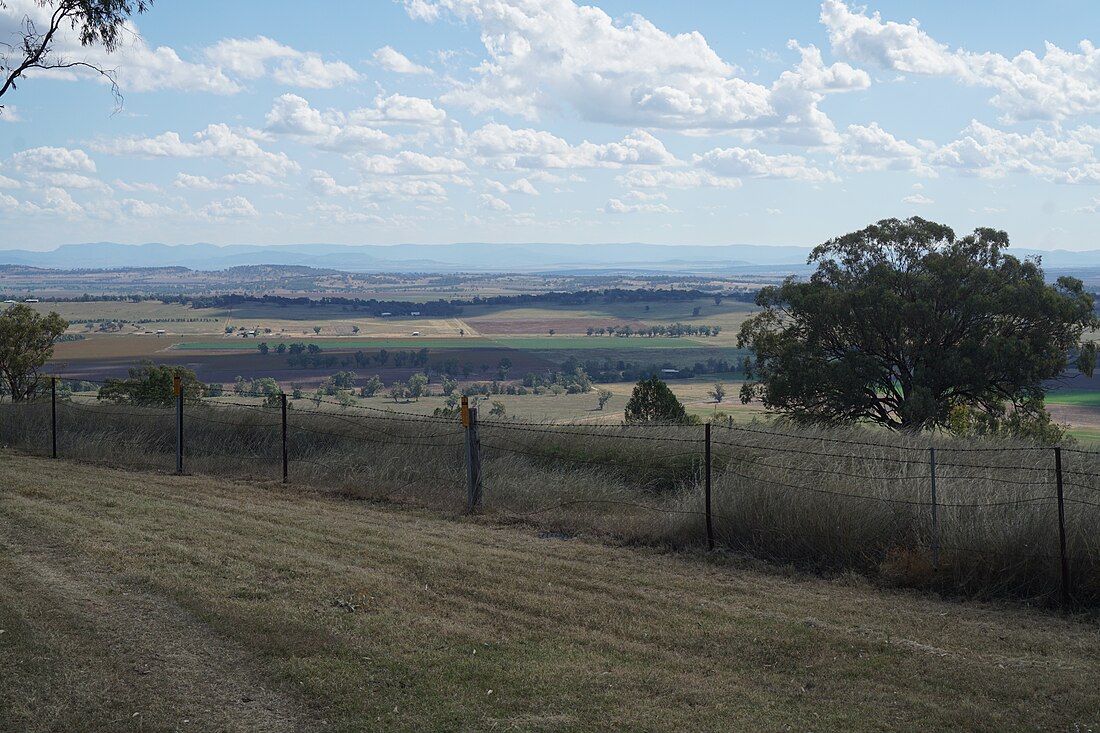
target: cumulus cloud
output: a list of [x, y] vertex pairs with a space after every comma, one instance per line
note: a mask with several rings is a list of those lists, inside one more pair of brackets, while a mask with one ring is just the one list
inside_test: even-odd
[[616, 198], [611, 198], [604, 207], [597, 210], [602, 213], [613, 214], [626, 214], [643, 212], [652, 213], [676, 213], [676, 210], [665, 204], [639, 203], [628, 203]]
[[962, 137], [941, 147], [929, 156], [930, 163], [953, 169], [961, 173], [986, 178], [1000, 178], [1012, 173], [1023, 173], [1064, 182], [1079, 182], [1088, 177], [1089, 163], [1095, 158], [1092, 146], [1082, 140], [1071, 137], [1063, 139], [1039, 128], [1028, 134], [1002, 131], [974, 120], [962, 133]]
[[933, 200], [921, 194], [914, 194], [903, 197], [902, 201], [905, 203], [917, 205], [929, 205], [934, 203]]
[[825, 67], [815, 49], [805, 49], [802, 64], [770, 87], [741, 78], [736, 67], [720, 58], [700, 32], [669, 34], [638, 14], [619, 24], [601, 9], [567, 0], [529, 0], [521, 4], [485, 0], [405, 0], [409, 16], [432, 22], [445, 12], [479, 27], [487, 56], [468, 81], [457, 81], [442, 99], [481, 113], [496, 110], [533, 120], [566, 106], [588, 121], [688, 131], [752, 129], [782, 130], [800, 139], [827, 139], [832, 126], [816, 106], [823, 93], [865, 86], [868, 77], [847, 65]]
[[827, 30], [833, 52], [845, 58], [899, 72], [954, 77], [968, 84], [994, 89], [992, 104], [1002, 110], [1007, 121], [1055, 120], [1100, 113], [1100, 51], [1087, 41], [1081, 41], [1077, 52], [1068, 51], [1050, 43], [1045, 44], [1042, 55], [1026, 49], [1012, 58], [993, 52], [974, 53], [959, 49], [953, 50], [931, 37], [915, 19], [905, 23], [883, 20], [878, 12], [868, 15], [865, 10], [853, 11], [844, 0], [824, 0], [820, 17]]
[[387, 45], [375, 51], [372, 59], [381, 67], [391, 72], [403, 74], [431, 74], [432, 70], [424, 66], [418, 65], [393, 48]]
[[394, 156], [356, 154], [351, 158], [363, 172], [378, 175], [436, 175], [457, 174], [467, 171], [467, 165], [459, 160], [442, 156], [431, 156], [411, 151], [402, 151]]
[[511, 211], [511, 206], [507, 202], [490, 194], [485, 193], [480, 195], [479, 200], [479, 207], [495, 211]]
[[830, 171], [825, 171], [812, 165], [802, 156], [785, 154], [777, 155], [768, 155], [758, 150], [736, 147], [711, 149], [702, 155], [693, 155], [693, 162], [698, 167], [726, 177], [744, 176], [758, 178], [793, 179], [813, 182], [838, 181], [838, 177]]
[[276, 153], [264, 150], [257, 142], [234, 131], [227, 124], [215, 123], [194, 134], [191, 141], [184, 141], [177, 132], [170, 131], [154, 137], [143, 137], [123, 138], [97, 144], [95, 149], [108, 154], [148, 157], [183, 158], [213, 158], [240, 165], [266, 174], [281, 176], [301, 170], [299, 165], [282, 152]]
[[95, 163], [87, 153], [80, 149], [70, 149], [58, 147], [43, 146], [24, 150], [13, 154], [11, 160], [14, 168], [24, 173], [51, 172], [82, 172], [93, 173], [97, 170]]
[[300, 96], [288, 93], [276, 98], [265, 120], [265, 132], [280, 135], [287, 135], [322, 149], [346, 152], [374, 149], [393, 149], [401, 143], [381, 127], [404, 126], [414, 128], [438, 128], [459, 130], [456, 123], [451, 122], [444, 111], [435, 107], [431, 100], [400, 95], [378, 96], [371, 107], [358, 108], [346, 113], [335, 110], [322, 111], [312, 107], [308, 101]]
[[929, 145], [923, 149], [906, 141], [898, 139], [875, 122], [867, 126], [853, 124], [849, 126], [844, 134], [841, 149], [837, 156], [837, 162], [853, 170], [862, 172], [891, 170], [912, 171], [920, 175], [935, 175], [935, 171], [924, 161]]
[[421, 177], [409, 176], [370, 177], [357, 183], [340, 184], [329, 173], [322, 171], [314, 171], [311, 175], [311, 186], [320, 195], [329, 197], [342, 196], [364, 201], [384, 200], [388, 199], [421, 200], [436, 202], [447, 200], [447, 190], [439, 181]]
[[466, 142], [467, 150], [482, 164], [501, 169], [550, 169], [616, 167], [627, 165], [667, 165], [676, 163], [675, 158], [656, 137], [642, 130], [635, 130], [618, 142], [596, 144], [586, 141], [574, 146], [565, 140], [547, 131], [526, 128], [517, 130], [501, 123], [490, 123], [469, 134]]
[[205, 176], [199, 176], [182, 173], [178, 173], [175, 178], [174, 185], [179, 188], [189, 189], [204, 190], [226, 189], [231, 187], [228, 184], [212, 180]]
[[625, 186], [636, 188], [662, 188], [687, 189], [704, 187], [721, 188], [737, 188], [743, 185], [740, 178], [721, 176], [706, 170], [695, 169], [689, 170], [634, 169], [616, 179]]
[[254, 206], [246, 197], [236, 196], [220, 201], [214, 201], [201, 208], [198, 213], [204, 219], [216, 222], [245, 219], [256, 217], [259, 213]]
[[341, 61], [325, 62], [318, 53], [300, 51], [262, 35], [252, 39], [226, 39], [206, 49], [205, 54], [209, 61], [243, 79], [257, 79], [268, 73], [278, 82], [293, 86], [324, 89], [359, 80], [359, 74], [349, 65]]

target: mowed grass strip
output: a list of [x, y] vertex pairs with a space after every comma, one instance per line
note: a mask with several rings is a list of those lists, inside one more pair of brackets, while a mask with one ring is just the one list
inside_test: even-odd
[[956, 603], [872, 588], [857, 579], [825, 580], [761, 569], [727, 557], [686, 556], [572, 540], [541, 539], [531, 530], [312, 495], [284, 487], [109, 470], [3, 453], [0, 462], [0, 669], [0, 707], [0, 730], [51, 730], [756, 730], [1085, 730], [1100, 723], [1100, 637], [1094, 622], [1010, 607]]

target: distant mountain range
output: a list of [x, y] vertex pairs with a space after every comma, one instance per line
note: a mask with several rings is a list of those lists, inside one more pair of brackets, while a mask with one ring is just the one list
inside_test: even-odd
[[729, 245], [717, 246], [635, 244], [488, 244], [484, 243], [369, 245], [302, 244], [298, 245], [214, 245], [208, 244], [168, 245], [155, 243], [132, 245], [102, 242], [63, 245], [51, 251], [0, 250], [0, 263], [64, 269], [183, 266], [194, 269], [218, 270], [240, 265], [299, 265], [355, 272], [548, 272], [607, 271], [611, 270], [736, 272], [804, 265], [810, 248], [790, 246]]
[[[66, 269], [179, 266], [204, 270], [219, 270], [241, 265], [296, 265], [356, 272], [566, 272], [574, 274], [612, 272], [687, 272], [725, 274], [804, 272], [811, 247], [738, 244], [708, 246], [698, 245], [661, 245], [634, 243], [587, 244], [490, 244], [484, 243], [361, 245], [308, 244], [292, 245], [215, 245], [203, 243], [179, 245], [152, 243], [135, 245], [101, 242], [63, 245], [51, 251], [0, 250], [0, 264]], [[1081, 252], [1012, 249], [1016, 256], [1040, 255], [1049, 274], [1079, 271], [1083, 274], [1100, 267], [1100, 249]]]

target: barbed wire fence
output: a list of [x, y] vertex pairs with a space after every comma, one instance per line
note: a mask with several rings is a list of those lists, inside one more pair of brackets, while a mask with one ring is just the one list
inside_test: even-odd
[[42, 399], [3, 404], [0, 441], [29, 453], [161, 471], [294, 484], [360, 499], [413, 503], [453, 511], [488, 511], [508, 520], [536, 525], [561, 538], [589, 530], [630, 542], [741, 551], [758, 557], [834, 570], [870, 571], [900, 583], [979, 597], [1015, 596], [1072, 607], [1100, 606], [1100, 453], [1075, 447], [995, 446], [961, 442], [933, 445], [894, 435], [872, 440], [854, 431], [797, 430], [726, 422], [694, 426], [552, 424], [478, 418], [476, 407], [459, 417], [421, 415], [320, 397], [292, 401], [284, 394], [242, 392], [224, 397], [112, 403], [59, 396], [55, 381]]

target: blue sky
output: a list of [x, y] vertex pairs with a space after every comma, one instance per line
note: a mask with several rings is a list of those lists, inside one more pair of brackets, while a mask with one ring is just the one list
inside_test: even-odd
[[[568, 0], [422, 0], [308, 4], [158, 0], [150, 12], [135, 19], [123, 48], [108, 57], [63, 37], [59, 50], [115, 69], [125, 103], [120, 112], [102, 81], [82, 74], [38, 73], [0, 100], [0, 248], [48, 249], [65, 242], [98, 241], [188, 243], [602, 242], [816, 244], [884, 217], [921, 215], [965, 231], [981, 225], [1006, 229], [1017, 246], [1091, 250], [1100, 214], [1100, 52], [1092, 47], [1100, 6], [1085, 2], [997, 4], [883, 1], [860, 5], [838, 0], [781, 3], [608, 1], [583, 6]], [[7, 37], [39, 10], [33, 0], [8, 0], [0, 15], [0, 35]]]

